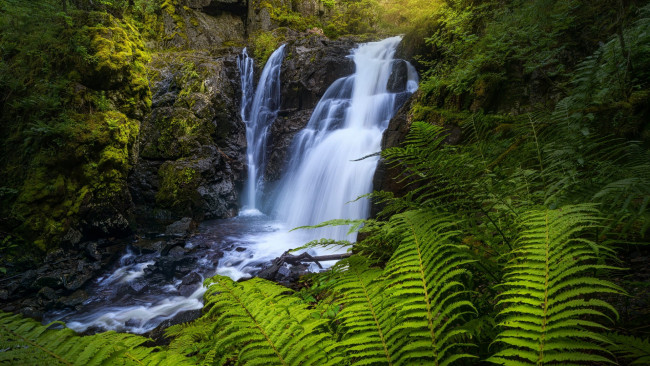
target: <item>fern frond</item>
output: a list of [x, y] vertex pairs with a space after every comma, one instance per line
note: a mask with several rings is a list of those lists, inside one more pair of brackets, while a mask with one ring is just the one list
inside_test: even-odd
[[631, 336], [627, 336], [614, 333], [607, 334], [607, 336], [613, 343], [607, 345], [607, 348], [612, 352], [616, 354], [620, 357], [630, 362], [629, 365], [646, 365], [650, 364], [650, 340], [638, 338]]
[[241, 283], [236, 283], [226, 277], [217, 276], [207, 282], [209, 289], [206, 295], [206, 308], [210, 309], [206, 315], [212, 321], [211, 349], [216, 351], [215, 356], [224, 357], [224, 349], [236, 355], [236, 363], [243, 365], [338, 365], [343, 363], [345, 359], [338, 344], [332, 341], [332, 336], [325, 328], [325, 320], [317, 319], [317, 313], [302, 303], [298, 297], [287, 295], [288, 289], [268, 281], [255, 278]]
[[401, 232], [403, 239], [387, 266], [385, 270], [386, 291], [390, 297], [384, 308], [395, 313], [398, 322], [386, 334], [388, 350], [396, 364], [409, 364], [416, 362], [438, 365], [448, 365], [460, 359], [476, 357], [466, 352], [468, 344], [461, 342], [461, 338], [468, 331], [458, 326], [466, 316], [476, 314], [476, 309], [466, 298], [462, 277], [470, 275], [465, 266], [472, 261], [463, 252], [462, 246], [455, 244], [451, 238], [458, 233], [451, 229], [453, 225], [445, 216], [426, 210], [409, 211], [391, 218], [393, 226], [389, 229]]
[[600, 245], [578, 236], [584, 231], [598, 224], [597, 212], [591, 205], [577, 205], [555, 210], [533, 210], [523, 216], [519, 245], [513, 252], [511, 261], [506, 267], [502, 292], [498, 304], [502, 306], [499, 325], [502, 329], [495, 341], [505, 345], [504, 349], [493, 355], [487, 361], [497, 364], [541, 365], [578, 364], [598, 362], [611, 363], [611, 354], [601, 345], [608, 342], [606, 338], [595, 331], [605, 329], [599, 321], [610, 320], [610, 315], [618, 316], [615, 309], [606, 302], [591, 297], [602, 294], [619, 294], [624, 292], [620, 287], [610, 282], [591, 277], [593, 271], [613, 269], [598, 263]]
[[61, 329], [49, 329], [50, 325], [44, 326], [31, 319], [25, 319], [18, 315], [0, 313], [0, 363], [32, 365], [113, 365], [117, 364], [130, 365], [157, 365], [164, 361], [179, 365], [191, 364], [181, 355], [165, 352], [156, 347], [144, 347], [143, 344], [149, 340], [140, 336], [110, 332], [102, 333], [90, 336], [79, 336], [73, 331], [67, 328]]
[[340, 330], [342, 334], [341, 345], [345, 346], [353, 364], [364, 365], [394, 365], [393, 358], [387, 342], [386, 335], [394, 321], [394, 314], [391, 309], [384, 308], [386, 303], [383, 283], [380, 278], [382, 270], [378, 268], [371, 268], [367, 259], [357, 256], [353, 256], [338, 263], [333, 270], [335, 275], [333, 285], [330, 290], [340, 297], [335, 302], [343, 309], [337, 314], [336, 319], [340, 324]]

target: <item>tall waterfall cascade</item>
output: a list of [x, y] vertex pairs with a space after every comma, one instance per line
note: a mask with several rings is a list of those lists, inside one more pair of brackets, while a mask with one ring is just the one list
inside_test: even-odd
[[266, 154], [269, 128], [276, 118], [280, 105], [280, 73], [281, 65], [284, 55], [285, 45], [281, 45], [269, 58], [264, 68], [257, 87], [253, 95], [253, 59], [248, 56], [245, 48], [237, 62], [241, 76], [242, 98], [240, 114], [246, 125], [247, 153], [247, 179], [243, 194], [243, 206], [245, 210], [257, 210], [260, 202], [260, 194], [263, 188], [263, 176], [266, 164]]
[[[372, 180], [378, 161], [382, 135], [390, 120], [407, 97], [418, 88], [418, 76], [412, 65], [402, 60], [394, 60], [394, 53], [402, 37], [393, 37], [381, 41], [363, 44], [352, 52], [356, 70], [354, 74], [337, 80], [328, 89], [316, 107], [306, 128], [295, 136], [289, 155], [291, 157], [273, 204], [273, 213], [290, 227], [310, 225], [333, 219], [362, 219], [368, 217], [370, 200], [357, 198], [372, 191]], [[354, 240], [353, 235], [347, 235], [347, 228], [338, 226], [312, 230], [313, 239], [323, 238]], [[400, 69], [403, 75], [396, 75]]]

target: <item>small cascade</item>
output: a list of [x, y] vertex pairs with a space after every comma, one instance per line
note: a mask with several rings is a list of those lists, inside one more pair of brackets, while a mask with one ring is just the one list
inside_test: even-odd
[[243, 210], [257, 210], [259, 206], [259, 196], [263, 186], [263, 176], [266, 164], [266, 155], [269, 127], [275, 121], [280, 105], [280, 73], [281, 65], [284, 55], [284, 45], [281, 45], [269, 58], [264, 68], [257, 87], [253, 96], [253, 59], [249, 57], [245, 48], [238, 61], [238, 65], [241, 77], [242, 91], [241, 116], [246, 125], [248, 175], [243, 195]]
[[[392, 58], [402, 37], [394, 37], [361, 45], [353, 53], [356, 70], [355, 74], [340, 79], [332, 84], [318, 104], [306, 128], [294, 137], [290, 153], [291, 157], [284, 177], [280, 183], [273, 210], [279, 221], [287, 223], [289, 227], [312, 225], [331, 219], [356, 219], [367, 218], [369, 211], [368, 199], [353, 200], [372, 191], [372, 178], [379, 158], [375, 153], [379, 152], [383, 132], [394, 114], [407, 97], [417, 89], [418, 78], [414, 68], [407, 62]], [[344, 239], [354, 241], [355, 237], [347, 235], [347, 227], [327, 227], [312, 231], [311, 235], [314, 239], [321, 238]]]

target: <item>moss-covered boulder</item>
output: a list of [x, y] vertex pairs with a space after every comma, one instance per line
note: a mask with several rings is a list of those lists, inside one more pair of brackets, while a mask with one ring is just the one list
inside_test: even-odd
[[216, 53], [200, 52], [161, 53], [154, 55], [150, 67], [152, 77], [153, 103], [152, 113], [143, 121], [139, 146], [139, 160], [130, 179], [130, 188], [135, 202], [138, 222], [143, 226], [154, 230], [183, 217], [190, 217], [196, 220], [229, 217], [236, 214], [238, 205], [238, 194], [242, 183], [245, 154], [245, 126], [239, 115], [240, 84], [236, 61], [238, 49], [222, 49]]

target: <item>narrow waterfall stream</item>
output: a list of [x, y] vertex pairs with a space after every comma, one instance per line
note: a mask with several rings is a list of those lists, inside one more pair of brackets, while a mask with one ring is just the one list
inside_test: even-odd
[[[184, 243], [182, 257], [162, 256], [156, 251], [128, 251], [111, 272], [95, 280], [87, 290], [90, 296], [78, 312], [54, 312], [46, 315], [45, 320], [63, 320], [76, 331], [111, 330], [145, 333], [155, 328], [162, 322], [186, 311], [202, 309], [202, 280], [217, 273], [237, 279], [253, 276], [267, 263], [287, 250], [298, 247], [311, 240], [325, 238], [355, 240], [355, 236], [347, 235], [347, 227], [331, 227], [314, 230], [288, 231], [295, 227], [339, 218], [352, 219], [367, 218], [370, 203], [364, 199], [350, 202], [372, 190], [372, 179], [378, 159], [382, 134], [394, 114], [407, 97], [417, 89], [418, 79], [414, 68], [404, 61], [394, 59], [395, 49], [402, 38], [394, 37], [382, 41], [362, 44], [351, 52], [357, 72], [333, 82], [317, 105], [306, 128], [294, 137], [284, 175], [272, 197], [261, 197], [268, 129], [276, 118], [280, 104], [280, 69], [284, 53], [284, 45], [277, 49], [267, 62], [253, 94], [253, 62], [244, 50], [238, 63], [241, 73], [242, 95], [241, 115], [247, 126], [248, 179], [243, 193], [243, 205], [239, 216], [231, 219], [207, 221], [200, 225], [197, 233]], [[176, 259], [191, 270], [184, 278], [167, 277], [155, 270]], [[405, 63], [407, 71], [401, 78], [390, 78], [397, 62]], [[324, 254], [324, 249], [311, 254]]]
[[245, 48], [238, 62], [239, 70], [241, 75], [242, 91], [241, 116], [246, 125], [248, 175], [243, 195], [243, 210], [254, 211], [258, 209], [260, 192], [263, 188], [263, 175], [266, 164], [266, 154], [269, 128], [276, 118], [280, 105], [280, 71], [283, 58], [285, 45], [281, 45], [269, 58], [265, 66], [254, 94], [252, 95], [253, 85], [253, 59], [248, 56]]

